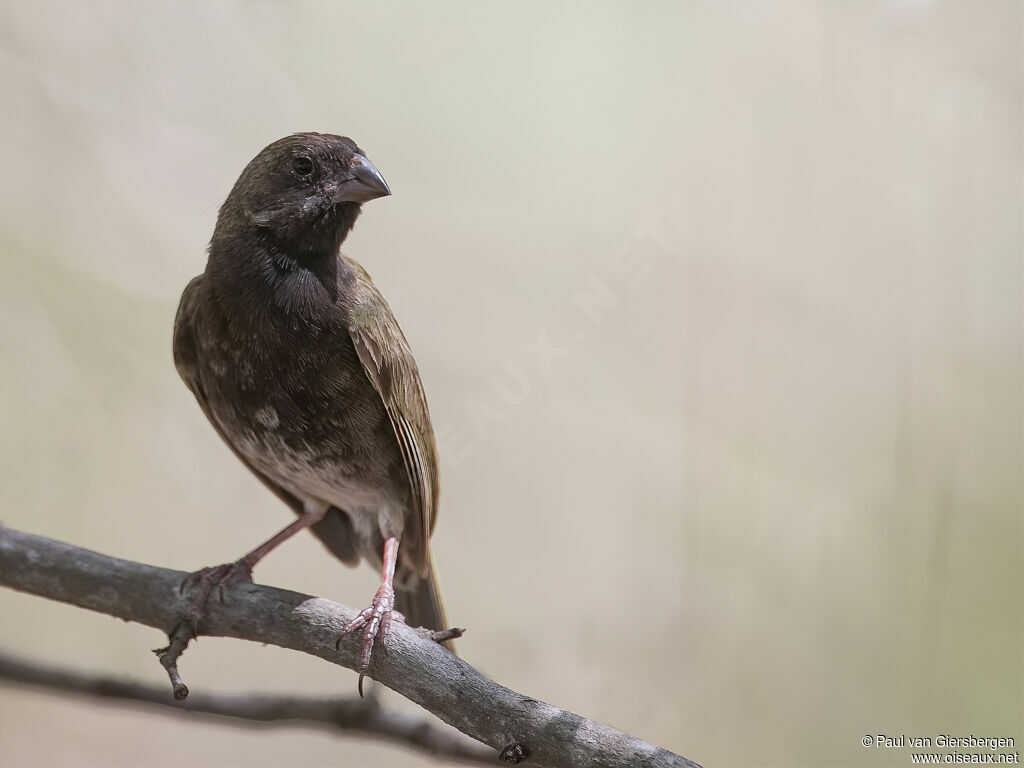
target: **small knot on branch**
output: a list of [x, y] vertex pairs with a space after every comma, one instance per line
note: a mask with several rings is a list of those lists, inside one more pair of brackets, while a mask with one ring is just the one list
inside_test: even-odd
[[528, 756], [528, 750], [522, 743], [515, 742], [505, 746], [499, 753], [500, 760], [513, 764], [517, 764], [526, 760]]

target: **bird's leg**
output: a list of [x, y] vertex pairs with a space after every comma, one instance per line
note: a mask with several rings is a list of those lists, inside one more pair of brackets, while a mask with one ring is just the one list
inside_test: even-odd
[[185, 616], [195, 632], [202, 617], [208, 599], [213, 589], [218, 588], [221, 601], [224, 601], [224, 588], [235, 583], [252, 581], [252, 571], [255, 565], [274, 549], [288, 539], [322, 519], [326, 509], [306, 510], [293, 522], [265, 542], [234, 562], [201, 569], [187, 576], [178, 589], [182, 593], [194, 588], [198, 590]]
[[361, 697], [363, 678], [369, 666], [375, 639], [379, 635], [382, 646], [386, 651], [392, 619], [403, 620], [401, 615], [394, 611], [395, 597], [393, 582], [397, 559], [399, 540], [396, 536], [389, 536], [384, 542], [381, 586], [377, 590], [370, 606], [362, 611], [342, 630], [345, 635], [362, 628], [362, 643], [357, 670], [359, 674], [358, 688]]

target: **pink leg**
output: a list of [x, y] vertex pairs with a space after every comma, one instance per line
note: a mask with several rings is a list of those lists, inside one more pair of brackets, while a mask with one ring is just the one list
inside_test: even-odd
[[399, 540], [393, 536], [385, 539], [384, 546], [381, 584], [374, 596], [371, 606], [363, 610], [344, 628], [343, 633], [347, 634], [362, 628], [362, 644], [358, 667], [359, 675], [358, 689], [361, 697], [363, 678], [369, 666], [375, 639], [379, 636], [382, 646], [386, 649], [393, 618], [400, 618], [401, 614], [393, 617], [395, 600], [393, 581], [397, 559]]
[[306, 512], [271, 538], [251, 551], [235, 562], [202, 569], [186, 577], [180, 588], [181, 593], [195, 587], [200, 588], [185, 617], [191, 622], [194, 629], [198, 629], [198, 624], [209, 596], [214, 588], [219, 588], [221, 601], [223, 601], [225, 587], [237, 582], [252, 582], [252, 568], [275, 548], [294, 535], [322, 519], [324, 512], [319, 510], [315, 512]]
[[261, 560], [274, 549], [297, 533], [320, 521], [325, 514], [321, 511], [311, 513], [307, 512], [297, 518], [294, 522], [287, 526], [274, 536], [241, 558], [240, 562], [245, 562], [250, 570]]

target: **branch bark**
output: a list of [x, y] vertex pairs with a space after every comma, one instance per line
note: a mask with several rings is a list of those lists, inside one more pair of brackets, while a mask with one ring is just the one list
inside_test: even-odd
[[[417, 631], [399, 623], [393, 627], [388, 653], [375, 653], [367, 675], [417, 703], [466, 734], [496, 749], [502, 759], [538, 766], [600, 766], [608, 768], [700, 768], [694, 762], [622, 732], [504, 688]], [[187, 573], [114, 558], [49, 539], [0, 527], [0, 584], [159, 629], [170, 635], [176, 629], [188, 605], [177, 589]], [[228, 588], [224, 603], [212, 599], [199, 630], [201, 635], [238, 638], [300, 651], [352, 669], [357, 665], [358, 638], [334, 647], [343, 627], [356, 615], [353, 609], [319, 598], [255, 584], [238, 584]]]

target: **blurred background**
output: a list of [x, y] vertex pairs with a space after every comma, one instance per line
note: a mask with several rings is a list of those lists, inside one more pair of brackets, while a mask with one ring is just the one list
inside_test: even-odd
[[[469, 628], [459, 651], [500, 683], [639, 735], [710, 766], [909, 765], [909, 750], [863, 749], [864, 734], [1013, 736], [1022, 744], [1022, 7], [1017, 1], [546, 3], [0, 2], [0, 367], [0, 518], [7, 525], [131, 559], [187, 570], [234, 559], [292, 519], [221, 443], [175, 372], [170, 353], [172, 321], [183, 285], [202, 269], [218, 207], [244, 165], [270, 140], [301, 130], [353, 136], [385, 175], [395, 195], [369, 204], [344, 249], [365, 265], [390, 301], [417, 354], [441, 444], [443, 496], [434, 543], [452, 621]], [[390, 746], [298, 730], [253, 732], [0, 687], [0, 765], [423, 766], [422, 758]], [[164, 641], [157, 631], [0, 590], [0, 648], [41, 660], [166, 685], [150, 650]], [[188, 651], [181, 668], [193, 690], [352, 695], [356, 675], [295, 652], [206, 638]], [[256, 581], [365, 606], [377, 582], [371, 569], [347, 570], [305, 535], [272, 554], [256, 571]], [[415, 707], [387, 692], [390, 706]]]

